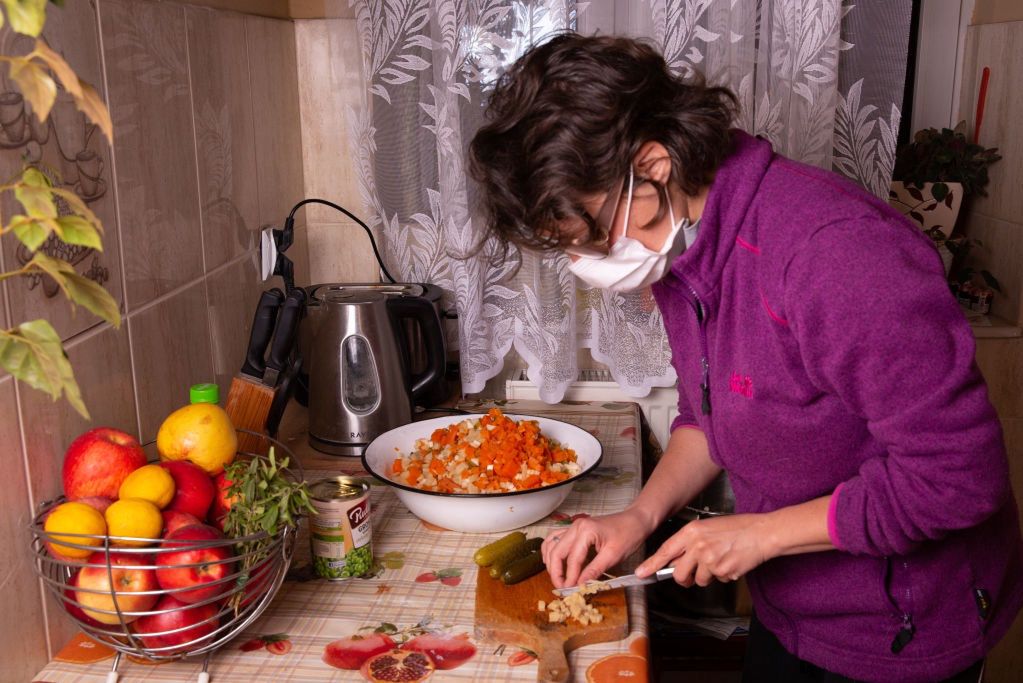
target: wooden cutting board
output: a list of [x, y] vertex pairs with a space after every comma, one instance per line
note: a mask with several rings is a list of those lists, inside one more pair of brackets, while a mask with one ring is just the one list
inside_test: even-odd
[[628, 615], [624, 589], [611, 590], [588, 596], [588, 602], [596, 607], [605, 617], [600, 623], [583, 626], [571, 619], [563, 623], [549, 623], [546, 612], [537, 611], [539, 600], [549, 602], [557, 598], [551, 593], [553, 586], [546, 570], [518, 584], [506, 586], [499, 580], [491, 579], [486, 569], [480, 569], [477, 580], [475, 611], [475, 634], [478, 639], [495, 641], [530, 649], [538, 655], [538, 680], [542, 683], [562, 683], [570, 678], [566, 653], [585, 645], [624, 639], [628, 633]]

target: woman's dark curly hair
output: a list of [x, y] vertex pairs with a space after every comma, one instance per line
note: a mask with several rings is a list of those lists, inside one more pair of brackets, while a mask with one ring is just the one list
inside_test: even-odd
[[479, 184], [481, 208], [486, 218], [488, 231], [504, 243], [545, 250], [564, 245], [556, 226], [574, 216], [589, 225], [589, 240], [599, 240], [598, 228], [582, 206], [582, 197], [610, 191], [627, 172], [631, 161], [644, 142], [655, 141], [666, 146], [672, 161], [672, 179], [686, 194], [695, 194], [711, 181], [717, 168], [731, 150], [730, 126], [737, 107], [736, 97], [726, 88], [708, 87], [700, 75], [685, 79], [672, 73], [658, 51], [638, 40], [614, 37], [589, 37], [566, 33], [528, 51], [499, 79], [486, 111], [488, 122], [478, 131], [470, 145], [470, 172]]

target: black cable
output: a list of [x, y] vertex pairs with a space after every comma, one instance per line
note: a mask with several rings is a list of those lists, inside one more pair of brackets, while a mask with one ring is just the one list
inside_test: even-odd
[[294, 221], [294, 217], [298, 209], [307, 204], [314, 203], [321, 204], [332, 208], [344, 214], [354, 221], [365, 230], [370, 240], [374, 254], [383, 273], [392, 284], [397, 282], [387, 269], [380, 254], [371, 229], [360, 219], [352, 213], [343, 207], [327, 200], [316, 198], [307, 198], [296, 204], [291, 210], [285, 222], [285, 231], [293, 227]]

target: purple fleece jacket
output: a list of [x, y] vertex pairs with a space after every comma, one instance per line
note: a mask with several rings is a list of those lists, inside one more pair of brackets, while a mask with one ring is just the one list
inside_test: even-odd
[[733, 151], [716, 174], [693, 246], [674, 261], [669, 274], [652, 288], [666, 327], [679, 380], [679, 415], [672, 428], [692, 426], [707, 434], [712, 459], [729, 473], [739, 512], [763, 513], [833, 493], [828, 530], [838, 550], [772, 559], [748, 576], [757, 615], [793, 655], [845, 676], [870, 681], [932, 681], [947, 677], [982, 657], [1007, 630], [1023, 602], [1023, 551], [1000, 425], [974, 361], [974, 336], [947, 288], [938, 254], [919, 230], [884, 203], [835, 175], [776, 155], [768, 143], [736, 131]]

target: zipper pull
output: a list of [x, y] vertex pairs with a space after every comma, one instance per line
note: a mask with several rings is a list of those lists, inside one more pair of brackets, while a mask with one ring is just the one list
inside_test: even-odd
[[915, 633], [915, 627], [909, 614], [903, 614], [903, 623], [891, 644], [891, 650], [893, 654], [899, 654], [912, 640]]
[[701, 410], [704, 415], [709, 415], [711, 412], [710, 391], [709, 380], [709, 363], [705, 357], [700, 359], [703, 370], [703, 380], [700, 385], [702, 396]]

